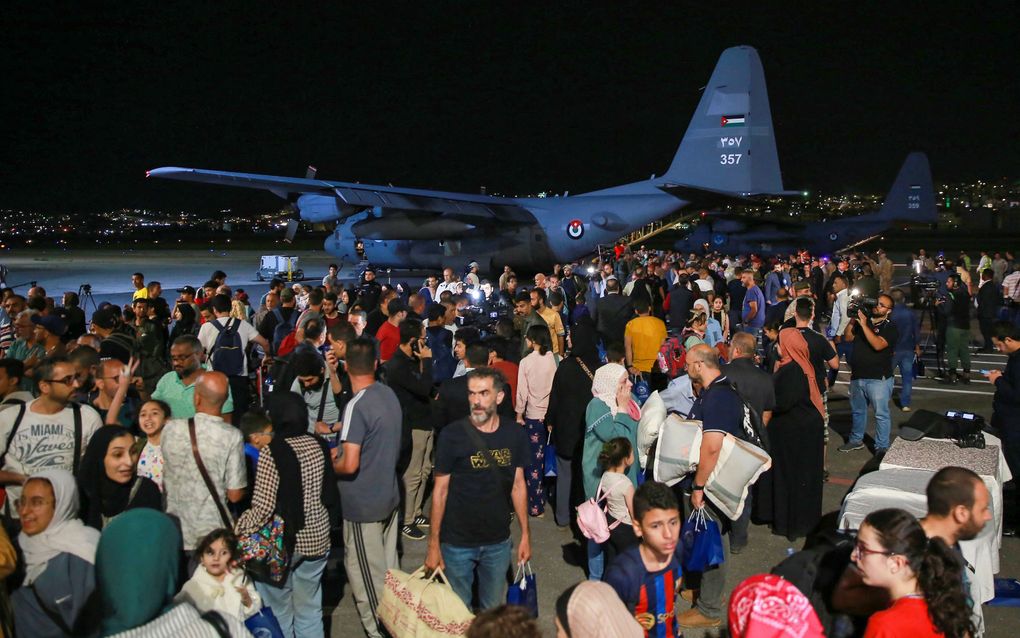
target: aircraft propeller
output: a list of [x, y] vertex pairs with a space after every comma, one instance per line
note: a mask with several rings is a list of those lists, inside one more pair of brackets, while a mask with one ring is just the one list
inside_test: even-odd
[[[284, 238], [285, 243], [292, 243], [296, 235], [300, 222], [300, 211], [297, 205], [297, 200], [298, 194], [294, 193], [288, 197], [288, 203], [287, 207], [291, 214], [291, 218], [288, 220]], [[310, 180], [315, 178], [317, 171], [316, 167], [312, 166], [307, 166], [305, 178]]]

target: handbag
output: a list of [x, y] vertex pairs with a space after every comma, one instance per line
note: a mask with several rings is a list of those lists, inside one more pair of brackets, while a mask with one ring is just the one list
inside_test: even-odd
[[276, 586], [282, 585], [286, 580], [289, 573], [291, 556], [285, 544], [285, 522], [278, 514], [274, 514], [265, 524], [250, 534], [238, 536], [238, 545], [245, 570], [253, 580]]
[[441, 569], [436, 569], [431, 576], [426, 576], [424, 566], [410, 574], [396, 569], [389, 569], [386, 574], [383, 594], [376, 613], [381, 622], [391, 635], [403, 638], [443, 638], [453, 636], [463, 636], [467, 631], [474, 616], [457, 594], [453, 591]]
[[284, 638], [283, 632], [278, 620], [270, 607], [263, 607], [258, 612], [244, 620], [244, 625], [255, 638]]
[[544, 448], [544, 477], [556, 477], [558, 473], [555, 444], [552, 443], [551, 438], [551, 431], [548, 435]]
[[537, 581], [529, 562], [519, 565], [513, 583], [508, 590], [506, 600], [507, 605], [514, 605], [526, 608], [532, 617], [537, 618], [539, 613], [537, 591]]
[[925, 365], [923, 359], [919, 356], [915, 355], [913, 363], [913, 374], [915, 378], [920, 378], [925, 376]]
[[681, 541], [683, 549], [682, 566], [685, 574], [689, 572], [703, 572], [724, 562], [725, 558], [719, 526], [717, 522], [707, 517], [703, 507], [693, 511], [683, 525], [681, 531]]

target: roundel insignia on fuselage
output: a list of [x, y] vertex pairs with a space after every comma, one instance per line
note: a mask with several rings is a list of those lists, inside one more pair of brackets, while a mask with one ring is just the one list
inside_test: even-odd
[[567, 233], [569, 237], [576, 240], [581, 238], [584, 233], [584, 225], [582, 221], [578, 219], [571, 220], [567, 227]]
[[829, 237], [830, 241], [836, 241], [838, 238], [838, 234], [836, 233], [830, 233]]
[[712, 240], [715, 246], [723, 246], [726, 242], [726, 235], [720, 233], [713, 235]]

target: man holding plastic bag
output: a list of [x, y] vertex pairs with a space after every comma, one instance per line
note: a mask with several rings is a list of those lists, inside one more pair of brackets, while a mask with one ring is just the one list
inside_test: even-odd
[[497, 406], [505, 394], [503, 375], [491, 368], [476, 368], [467, 374], [468, 397], [471, 409], [469, 418], [453, 422], [442, 429], [437, 444], [430, 534], [424, 568], [430, 572], [437, 567], [443, 568], [452, 588], [467, 606], [471, 608], [472, 586], [477, 583], [480, 610], [492, 608], [504, 603], [506, 573], [511, 563], [512, 541], [510, 530], [511, 513], [515, 514], [521, 529], [521, 538], [516, 555], [517, 564], [526, 563], [531, 557], [526, 491], [523, 470], [530, 453], [527, 439], [522, 428], [511, 419], [497, 414]]
[[[691, 418], [702, 421], [703, 429], [699, 461], [690, 490], [690, 503], [693, 510], [701, 510], [706, 521], [715, 521], [722, 534], [728, 533], [730, 525], [727, 517], [705, 498], [704, 488], [717, 463], [726, 433], [744, 439], [743, 418], [743, 402], [720, 371], [717, 350], [701, 343], [687, 352], [686, 369], [693, 383], [702, 388], [692, 407]], [[721, 564], [702, 573], [700, 590], [695, 607], [678, 615], [678, 621], [682, 628], [709, 628], [719, 626], [725, 613], [725, 597], [726, 564], [725, 559]]]

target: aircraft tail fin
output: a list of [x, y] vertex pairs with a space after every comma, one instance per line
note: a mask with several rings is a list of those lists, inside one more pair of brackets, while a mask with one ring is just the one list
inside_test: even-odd
[[925, 154], [920, 152], [913, 152], [907, 156], [880, 210], [880, 216], [888, 220], [921, 223], [937, 223], [937, 213], [931, 172], [928, 160]]
[[783, 192], [783, 187], [763, 69], [757, 51], [749, 45], [728, 48], [722, 53], [670, 167], [663, 177], [678, 184], [745, 195]]

